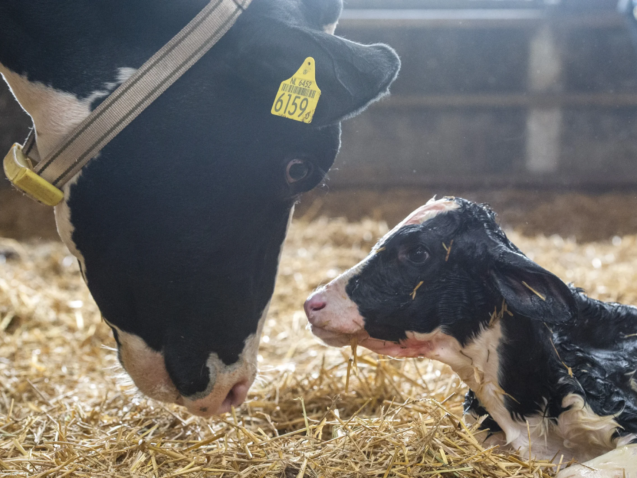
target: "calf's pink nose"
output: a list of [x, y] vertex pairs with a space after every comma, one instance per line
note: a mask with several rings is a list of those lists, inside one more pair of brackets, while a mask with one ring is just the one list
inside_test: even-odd
[[326, 307], [326, 303], [320, 293], [315, 293], [305, 302], [304, 307], [306, 314], [310, 323], [314, 324], [317, 318], [317, 312], [318, 312]]

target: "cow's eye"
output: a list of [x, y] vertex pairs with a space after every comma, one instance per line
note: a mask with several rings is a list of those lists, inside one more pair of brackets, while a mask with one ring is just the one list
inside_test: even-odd
[[426, 249], [422, 246], [418, 246], [404, 251], [399, 254], [400, 259], [406, 262], [417, 265], [421, 265], [425, 263], [429, 257], [429, 254]]
[[300, 181], [307, 178], [311, 174], [312, 170], [312, 164], [305, 160], [294, 159], [287, 164], [286, 171], [286, 179], [288, 183], [292, 184]]

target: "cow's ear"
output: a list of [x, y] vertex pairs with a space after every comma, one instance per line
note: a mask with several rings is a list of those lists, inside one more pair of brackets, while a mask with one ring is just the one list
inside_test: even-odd
[[274, 99], [281, 83], [295, 75], [307, 57], [315, 58], [316, 82], [322, 93], [314, 116], [313, 125], [322, 126], [335, 123], [359, 113], [371, 103], [388, 93], [389, 87], [396, 77], [400, 68], [400, 60], [393, 49], [383, 44], [363, 45], [320, 31], [305, 27], [292, 25], [282, 21], [261, 17], [244, 22], [245, 34], [237, 36], [239, 61], [233, 61], [235, 69], [244, 80], [258, 80], [259, 84]]
[[490, 272], [491, 281], [506, 303], [509, 311], [516, 315], [523, 316], [549, 324], [553, 324], [567, 321], [576, 314], [577, 308], [573, 291], [562, 281], [558, 277], [536, 264], [521, 253], [507, 250], [500, 254]]

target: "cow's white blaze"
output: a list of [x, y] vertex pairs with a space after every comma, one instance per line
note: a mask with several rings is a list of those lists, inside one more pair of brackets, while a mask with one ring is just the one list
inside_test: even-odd
[[230, 365], [223, 364], [216, 353], [211, 353], [206, 363], [209, 371], [209, 384], [205, 390], [193, 396], [185, 397], [178, 392], [167, 371], [163, 353], [151, 349], [141, 337], [123, 331], [109, 322], [109, 325], [117, 331], [119, 344], [118, 351], [122, 366], [141, 392], [150, 398], [164, 402], [175, 403], [186, 406], [191, 413], [202, 416], [207, 416], [229, 412], [232, 406], [237, 406], [245, 400], [247, 393], [257, 374], [257, 353], [261, 335], [270, 304], [268, 303], [261, 316], [256, 333], [250, 335], [246, 340], [238, 361]]
[[216, 353], [211, 353], [206, 364], [209, 370], [209, 384], [206, 390], [190, 397], [184, 397], [183, 403], [192, 414], [203, 416], [207, 416], [229, 412], [232, 406], [239, 406], [245, 399], [249, 389], [257, 375], [257, 352], [263, 328], [270, 304], [268, 303], [261, 316], [256, 333], [252, 334], [246, 339], [244, 347], [238, 361], [228, 366], [221, 361]]
[[137, 387], [142, 393], [151, 398], [160, 401], [172, 403], [181, 403], [181, 397], [169, 376], [166, 368], [163, 355], [159, 352], [155, 351], [148, 346], [143, 339], [136, 335], [125, 332], [109, 323], [117, 332], [119, 343], [118, 351], [122, 365]]

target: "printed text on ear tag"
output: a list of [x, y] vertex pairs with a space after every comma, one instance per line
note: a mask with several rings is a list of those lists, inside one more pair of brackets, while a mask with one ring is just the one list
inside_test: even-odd
[[312, 57], [308, 57], [296, 73], [289, 79], [282, 82], [276, 96], [274, 104], [271, 111], [273, 115], [280, 116], [304, 123], [311, 123], [322, 91], [317, 87], [315, 76], [315, 61]]

